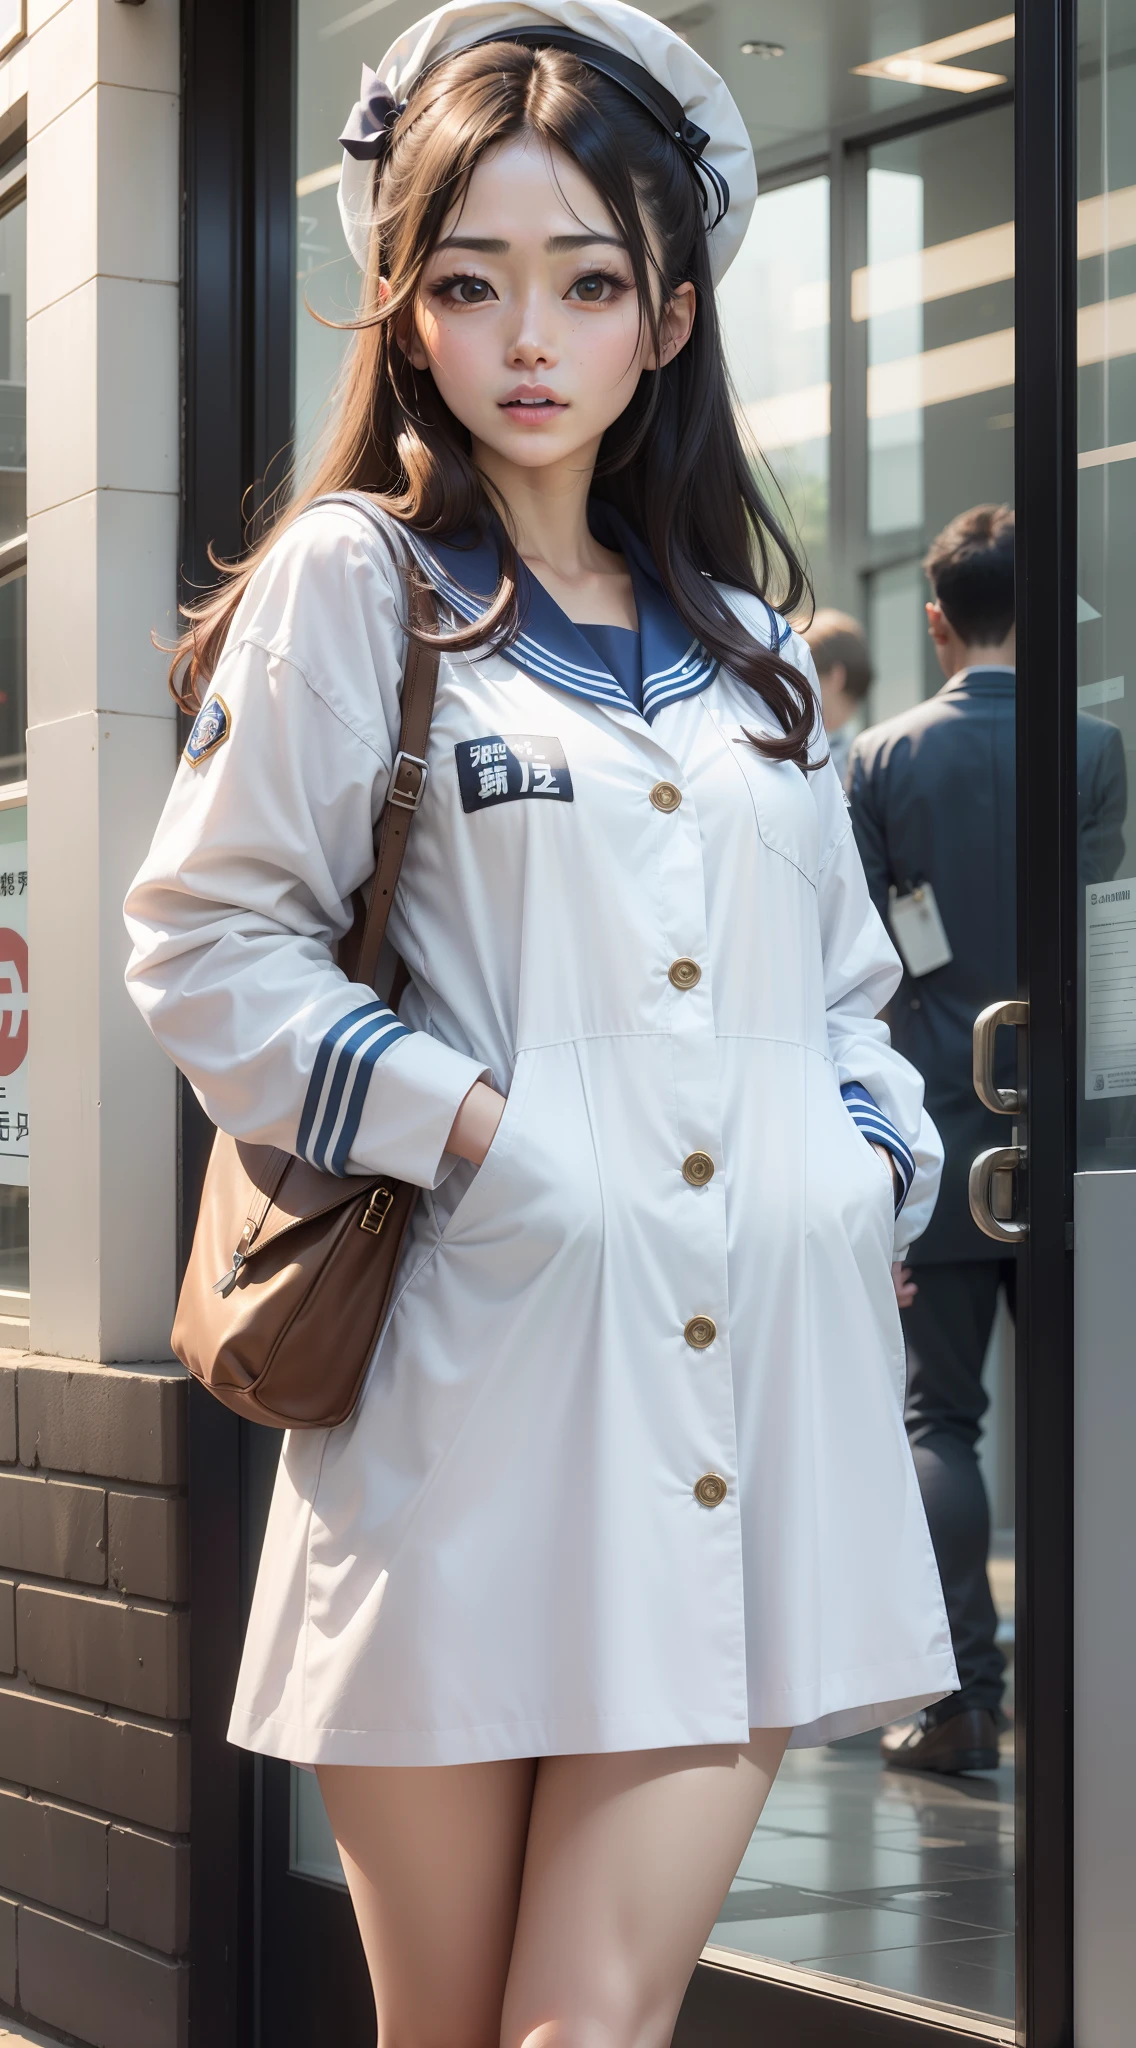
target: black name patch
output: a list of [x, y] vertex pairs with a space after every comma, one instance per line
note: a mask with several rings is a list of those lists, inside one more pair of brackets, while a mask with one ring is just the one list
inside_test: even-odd
[[574, 800], [571, 776], [561, 744], [555, 737], [511, 734], [486, 736], [457, 743], [455, 751], [463, 810], [470, 813], [522, 798], [550, 799], [570, 802]]

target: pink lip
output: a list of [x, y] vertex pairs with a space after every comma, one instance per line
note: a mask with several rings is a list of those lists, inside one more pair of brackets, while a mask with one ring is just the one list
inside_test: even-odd
[[552, 412], [565, 409], [564, 401], [549, 387], [538, 384], [517, 386], [499, 402], [500, 408], [512, 411], [515, 416], [549, 417]]

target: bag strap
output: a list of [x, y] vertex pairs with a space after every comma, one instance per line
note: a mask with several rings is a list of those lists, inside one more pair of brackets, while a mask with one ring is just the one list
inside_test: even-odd
[[[428, 773], [426, 754], [438, 678], [439, 650], [411, 638], [408, 643], [402, 691], [399, 748], [392, 766], [387, 795], [375, 832], [376, 864], [358, 948], [352, 959], [350, 943], [341, 946], [341, 961], [351, 980], [373, 987], [412, 820], [422, 800]], [[413, 631], [437, 631], [438, 617], [433, 595], [413, 563], [399, 563], [407, 591], [408, 623]], [[360, 512], [374, 526], [394, 556], [392, 529], [398, 526], [362, 493], [331, 493], [312, 501], [305, 511], [336, 503]], [[409, 977], [400, 961], [388, 1001], [396, 1009]]]
[[[400, 745], [392, 769], [377, 835], [376, 865], [353, 978], [373, 987], [412, 820], [422, 800], [429, 771], [425, 757], [434, 705], [439, 665], [439, 650], [416, 640], [409, 641], [401, 701]], [[428, 630], [438, 622], [430, 595], [417, 581], [409, 585], [409, 622], [412, 628]]]

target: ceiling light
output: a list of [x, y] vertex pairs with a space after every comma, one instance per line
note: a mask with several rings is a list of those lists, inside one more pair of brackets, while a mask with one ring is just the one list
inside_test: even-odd
[[740, 46], [742, 54], [768, 60], [779, 58], [785, 55], [785, 47], [777, 42], [762, 40], [745, 40]]
[[853, 68], [854, 74], [967, 94], [1007, 82], [1003, 74], [960, 67], [947, 60], [1014, 39], [1015, 15], [1009, 14], [967, 30], [866, 62]]

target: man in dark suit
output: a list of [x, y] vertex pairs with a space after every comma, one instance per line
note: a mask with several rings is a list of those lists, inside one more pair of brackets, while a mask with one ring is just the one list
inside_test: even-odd
[[[1005, 1124], [979, 1103], [972, 1085], [972, 1025], [990, 1002], [1016, 995], [1014, 514], [1007, 507], [980, 506], [957, 517], [933, 543], [924, 564], [933, 595], [925, 612], [945, 684], [934, 697], [858, 737], [852, 749], [849, 786], [852, 822], [873, 898], [904, 954], [902, 897], [930, 883], [951, 960], [921, 974], [913, 956], [889, 1010], [893, 1041], [925, 1078], [927, 1107], [943, 1138], [946, 1158], [940, 1199], [930, 1225], [910, 1253], [915, 1294], [897, 1277], [908, 1337], [907, 1425], [943, 1586], [962, 1690], [882, 1738], [885, 1761], [899, 1768], [952, 1772], [995, 1767], [1003, 1670], [987, 1573], [989, 1509], [976, 1452], [986, 1400], [980, 1379], [1001, 1287], [1013, 1313], [1015, 1265], [970, 1217], [967, 1189], [970, 1162], [983, 1148], [1008, 1142]], [[1110, 879], [1122, 861], [1127, 772], [1120, 732], [1097, 718], [1078, 715], [1077, 738], [1080, 880]], [[1004, 1086], [1014, 1082], [1012, 1034], [1002, 1034], [1009, 1071], [998, 1077]]]

